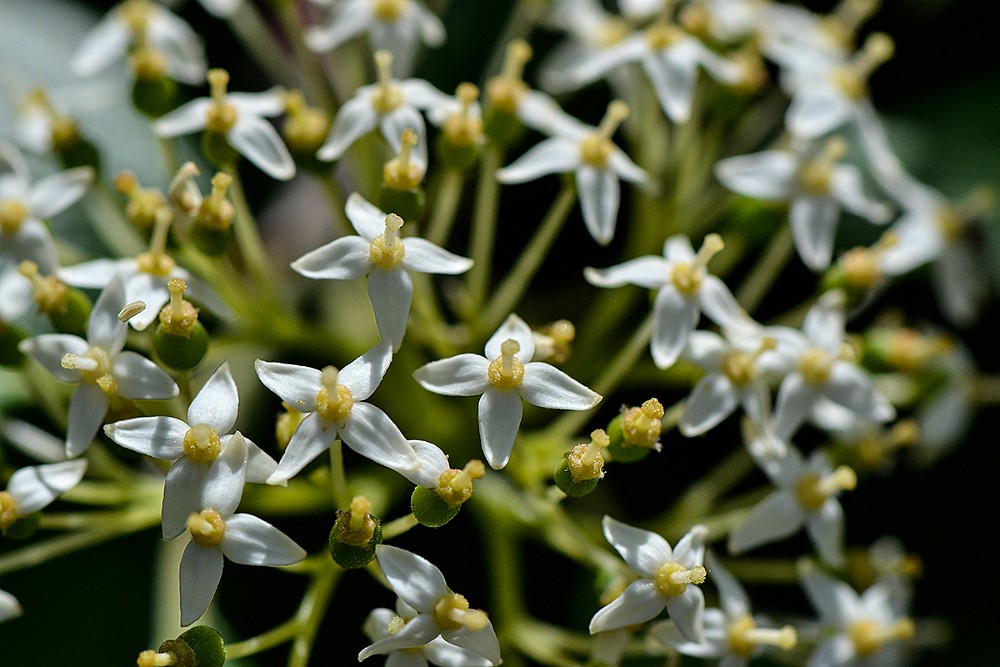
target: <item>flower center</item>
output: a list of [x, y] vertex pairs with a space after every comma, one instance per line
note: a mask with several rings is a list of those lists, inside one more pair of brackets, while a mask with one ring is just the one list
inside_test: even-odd
[[106, 350], [100, 347], [92, 346], [82, 357], [68, 352], [61, 360], [61, 367], [68, 369], [75, 369], [80, 371], [83, 381], [96, 384], [109, 395], [117, 390], [117, 385], [111, 373], [111, 360]]
[[706, 580], [707, 571], [703, 566], [697, 565], [689, 569], [683, 565], [674, 561], [668, 561], [660, 566], [656, 574], [655, 582], [658, 589], [664, 596], [671, 597], [678, 596], [685, 592], [688, 584], [702, 584]]
[[378, 524], [370, 514], [371, 504], [367, 497], [358, 495], [353, 498], [348, 511], [338, 511], [335, 523], [336, 539], [340, 542], [359, 547], [365, 547], [369, 545], [374, 535]]
[[164, 206], [157, 209], [149, 250], [136, 258], [138, 269], [145, 273], [163, 278], [167, 278], [176, 266], [176, 262], [166, 252], [167, 237], [173, 220], [173, 215], [169, 208]]
[[814, 157], [803, 164], [797, 175], [799, 186], [808, 195], [819, 197], [829, 196], [832, 188], [833, 179], [837, 162], [845, 156], [848, 150], [846, 142], [841, 137], [834, 137], [827, 141], [822, 150]]
[[473, 459], [467, 463], [463, 469], [448, 469], [440, 474], [436, 491], [439, 496], [450, 508], [458, 507], [469, 499], [473, 493], [473, 481], [485, 477], [485, 466], [481, 461]]
[[20, 518], [17, 501], [9, 491], [4, 491], [0, 493], [0, 530], [6, 531], [11, 526]]
[[790, 626], [786, 626], [780, 629], [756, 627], [753, 618], [746, 614], [729, 625], [727, 631], [727, 637], [729, 648], [732, 652], [742, 656], [749, 656], [757, 646], [775, 646], [789, 651], [797, 645], [797, 632]]
[[814, 386], [821, 386], [826, 384], [829, 380], [833, 363], [837, 358], [821, 348], [809, 348], [801, 357], [799, 361], [799, 370], [806, 382]]
[[33, 298], [40, 313], [52, 314], [62, 312], [66, 306], [69, 288], [54, 276], [42, 276], [36, 263], [26, 259], [18, 265], [18, 272], [33, 284]]
[[856, 34], [861, 25], [874, 14], [881, 0], [842, 0], [833, 10], [830, 14], [821, 20], [821, 26], [835, 43], [846, 49], [851, 48]]
[[385, 232], [371, 241], [369, 254], [371, 260], [375, 266], [384, 269], [393, 269], [401, 263], [405, 255], [404, 242], [399, 238], [398, 233], [403, 224], [402, 217], [390, 212], [385, 219]]
[[235, 107], [227, 101], [226, 97], [228, 85], [230, 78], [226, 69], [214, 68], [207, 72], [207, 80], [210, 86], [212, 103], [207, 112], [205, 130], [219, 134], [227, 134], [237, 122], [237, 112]]
[[491, 362], [488, 367], [488, 378], [492, 385], [499, 390], [513, 390], [523, 382], [524, 372], [524, 366], [515, 356], [520, 350], [520, 344], [515, 339], [506, 339], [501, 346], [501, 355]]
[[372, 12], [376, 20], [383, 22], [394, 22], [400, 19], [408, 5], [409, 0], [372, 0]]
[[417, 162], [411, 161], [412, 150], [417, 144], [419, 140], [418, 136], [414, 130], [406, 128], [401, 135], [401, 148], [398, 156], [385, 164], [383, 171], [384, 186], [392, 190], [413, 191], [420, 183], [424, 174], [424, 167]]
[[611, 46], [620, 42], [631, 33], [631, 27], [627, 21], [618, 17], [610, 17], [601, 21], [596, 30], [594, 40], [595, 44], [599, 47], [604, 48]]
[[912, 620], [904, 617], [900, 619], [893, 624], [888, 626], [871, 619], [864, 619], [853, 622], [848, 629], [848, 634], [858, 654], [865, 656], [871, 655], [878, 651], [883, 645], [891, 641], [913, 638], [915, 631], [915, 627]]
[[434, 606], [434, 618], [441, 629], [447, 631], [456, 631], [465, 628], [474, 632], [486, 628], [489, 622], [487, 615], [480, 610], [470, 609], [467, 599], [459, 594], [452, 593], [441, 597]]
[[507, 46], [504, 64], [501, 74], [489, 80], [487, 87], [487, 94], [493, 106], [510, 114], [516, 114], [521, 97], [527, 92], [528, 87], [523, 80], [524, 65], [532, 58], [532, 49], [528, 43], [523, 40], [514, 40]]
[[217, 458], [221, 450], [221, 441], [215, 428], [206, 424], [195, 424], [187, 431], [183, 439], [184, 450], [189, 459], [198, 463], [211, 463]]
[[655, 398], [651, 398], [643, 403], [641, 407], [635, 407], [622, 410], [622, 427], [624, 443], [629, 446], [637, 446], [651, 448], [658, 448], [658, 442], [662, 429], [662, 420], [666, 412], [661, 403]]
[[677, 262], [673, 264], [671, 274], [671, 281], [676, 289], [684, 296], [691, 297], [695, 296], [699, 293], [704, 277], [704, 273], [708, 263], [712, 257], [724, 248], [724, 242], [718, 234], [709, 234], [705, 239], [695, 259], [690, 262]]
[[830, 474], [823, 476], [813, 473], [804, 474], [795, 482], [794, 491], [797, 500], [803, 509], [807, 511], [817, 511], [831, 497], [845, 490], [853, 490], [857, 483], [857, 476], [853, 469], [847, 466], [840, 466]]
[[18, 232], [22, 224], [27, 218], [29, 214], [29, 209], [22, 201], [15, 199], [5, 199], [0, 202], [0, 232], [7, 234], [14, 234]]
[[222, 541], [225, 533], [225, 521], [217, 510], [206, 509], [199, 512], [191, 514], [187, 521], [187, 528], [191, 534], [193, 540], [198, 544], [205, 547], [216, 546]]
[[391, 67], [393, 60], [392, 54], [386, 50], [378, 50], [374, 55], [376, 64], [378, 83], [371, 97], [371, 103], [375, 111], [380, 114], [388, 114], [394, 111], [402, 105], [404, 101], [403, 91], [392, 78]]
[[912, 419], [904, 419], [899, 421], [889, 430], [867, 435], [857, 442], [858, 456], [862, 464], [870, 469], [875, 470], [885, 465], [897, 450], [914, 445], [920, 440], [920, 430], [916, 421]]
[[883, 33], [872, 33], [865, 42], [863, 48], [855, 54], [849, 62], [835, 69], [833, 73], [833, 81], [846, 96], [854, 100], [860, 100], [865, 97], [868, 91], [868, 80], [874, 71], [893, 56], [894, 50], [894, 44], [891, 38]]
[[604, 477], [603, 468], [605, 461], [601, 451], [610, 445], [610, 438], [604, 430], [598, 429], [591, 432], [591, 442], [577, 445], [566, 457], [567, 466], [573, 479], [577, 483], [593, 479], [599, 479]]
[[625, 119], [629, 116], [629, 108], [623, 101], [615, 100], [609, 104], [606, 114], [597, 130], [589, 134], [581, 140], [579, 147], [581, 159], [586, 163], [597, 168], [605, 168], [615, 147], [611, 139], [614, 133]]
[[766, 352], [776, 349], [777, 341], [771, 337], [765, 337], [756, 351], [749, 353], [733, 350], [724, 355], [722, 361], [722, 369], [727, 378], [737, 387], [744, 387], [756, 378], [756, 363], [760, 356]]
[[321, 381], [323, 385], [317, 394], [317, 412], [326, 420], [335, 424], [341, 424], [349, 415], [354, 403], [352, 393], [346, 386], [338, 383], [339, 370], [332, 366], [328, 366], [322, 369]]
[[473, 106], [479, 96], [479, 88], [468, 82], [459, 84], [455, 94], [461, 105], [461, 109], [447, 118], [442, 127], [442, 131], [451, 143], [458, 146], [472, 146], [481, 139], [483, 132], [483, 122], [473, 111]]

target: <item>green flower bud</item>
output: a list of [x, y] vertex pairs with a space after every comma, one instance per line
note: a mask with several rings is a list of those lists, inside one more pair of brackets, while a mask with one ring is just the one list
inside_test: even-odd
[[217, 132], [206, 130], [202, 136], [202, 150], [204, 155], [208, 161], [218, 168], [223, 168], [234, 165], [238, 162], [240, 156], [238, 152], [230, 145], [226, 136]]
[[460, 511], [462, 505], [451, 506], [433, 489], [417, 486], [411, 497], [411, 510], [418, 522], [422, 525], [433, 528], [441, 527], [451, 521]]
[[420, 218], [426, 205], [426, 197], [423, 189], [419, 186], [412, 190], [399, 190], [388, 187], [383, 183], [378, 192], [378, 206], [384, 211], [395, 213], [405, 220], [416, 220]]
[[82, 336], [85, 336], [87, 323], [92, 305], [90, 299], [80, 290], [71, 288], [66, 292], [65, 302], [62, 308], [46, 313], [54, 329], [59, 332]]
[[174, 667], [222, 667], [226, 660], [226, 652], [225, 643], [220, 633], [209, 626], [196, 626], [186, 631], [175, 639], [163, 642], [156, 651], [147, 650], [140, 653], [136, 662], [139, 667], [151, 667], [168, 664]]
[[131, 98], [134, 106], [143, 113], [152, 118], [158, 118], [175, 107], [178, 88], [177, 83], [168, 77], [164, 76], [159, 78], [149, 79], [137, 78], [134, 82], [131, 93]]
[[356, 569], [364, 567], [375, 558], [375, 548], [382, 542], [382, 532], [380, 521], [370, 515], [371, 503], [362, 496], [356, 496], [352, 501], [350, 510], [338, 510], [334, 524], [329, 537], [329, 550], [332, 558], [337, 564], [346, 569]]
[[187, 286], [182, 279], [173, 278], [168, 281], [168, 288], [171, 294], [170, 303], [164, 306], [159, 315], [159, 323], [153, 339], [154, 349], [162, 362], [176, 370], [190, 370], [199, 364], [207, 353], [209, 338], [204, 326], [198, 321], [196, 309], [188, 302], [183, 300], [181, 295]]
[[568, 496], [573, 497], [582, 497], [592, 492], [597, 487], [600, 477], [596, 477], [580, 481], [575, 480], [571, 472], [566, 458], [563, 458], [557, 465], [553, 474], [556, 486]]

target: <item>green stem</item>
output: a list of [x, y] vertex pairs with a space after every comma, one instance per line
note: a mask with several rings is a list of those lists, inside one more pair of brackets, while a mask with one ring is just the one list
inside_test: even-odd
[[793, 236], [790, 225], [784, 225], [781, 229], [771, 240], [762, 257], [740, 287], [736, 295], [737, 300], [748, 313], [752, 312], [757, 308], [779, 276], [792, 255], [794, 248]]
[[228, 21], [231, 29], [245, 47], [244, 51], [265, 71], [270, 79], [291, 86], [296, 79], [296, 66], [287, 55], [259, 13], [256, 4], [252, 2], [244, 2]]
[[412, 512], [411, 513], [396, 519], [382, 526], [382, 532], [383, 540], [389, 540], [398, 536], [420, 524]]
[[529, 286], [532, 279], [549, 253], [576, 202], [576, 185], [568, 182], [563, 187], [536, 231], [520, 255], [512, 268], [496, 290], [479, 321], [483, 332], [492, 332], [515, 307]]
[[444, 246], [447, 241], [453, 227], [457, 210], [460, 202], [465, 175], [462, 171], [451, 168], [446, 168], [443, 174], [433, 203], [431, 216], [428, 222], [424, 238], [438, 246]]
[[240, 253], [251, 275], [258, 286], [264, 289], [268, 299], [275, 303], [279, 303], [274, 291], [273, 274], [270, 268], [267, 253], [259, 232], [255, 218], [247, 201], [241, 179], [235, 165], [225, 168], [226, 173], [231, 176], [232, 182], [229, 191], [231, 200], [235, 209], [234, 230]]
[[346, 509], [350, 506], [351, 498], [348, 488], [343, 456], [343, 446], [342, 441], [338, 438], [330, 445], [330, 468], [331, 472], [330, 483], [335, 506], [340, 509]]
[[248, 639], [226, 645], [226, 661], [247, 657], [267, 650], [292, 640], [300, 628], [300, 623], [297, 618], [293, 618], [265, 632]]
[[343, 570], [336, 568], [331, 561], [328, 569], [316, 575], [310, 587], [304, 596], [296, 615], [295, 620], [299, 628], [291, 649], [288, 662], [288, 667], [307, 667], [315, 638], [337, 583]]
[[298, 12], [298, 3], [293, 0], [281, 0], [274, 3], [282, 31], [292, 47], [294, 58], [298, 65], [297, 71], [303, 86], [306, 90], [310, 99], [331, 113], [336, 109], [336, 102], [331, 92], [318, 60], [303, 40], [301, 18]]
[[487, 289], [492, 277], [492, 255], [494, 246], [499, 208], [500, 185], [496, 178], [495, 174], [502, 164], [503, 158], [502, 150], [494, 145], [489, 145], [483, 155], [477, 182], [477, 193], [474, 208], [469, 255], [475, 262], [468, 275], [469, 313], [478, 312], [485, 300]]

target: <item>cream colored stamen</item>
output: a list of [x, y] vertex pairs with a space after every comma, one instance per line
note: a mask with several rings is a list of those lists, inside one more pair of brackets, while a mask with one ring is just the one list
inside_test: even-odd
[[393, 60], [392, 54], [386, 50], [377, 50], [374, 55], [377, 72], [377, 86], [373, 92], [371, 102], [374, 109], [381, 114], [388, 114], [400, 107], [403, 103], [404, 97], [402, 90], [392, 77], [391, 67]]
[[848, 152], [848, 144], [840, 137], [834, 137], [826, 142], [822, 150], [802, 165], [797, 176], [800, 187], [807, 194], [820, 197], [829, 195], [832, 189], [833, 178], [837, 164]]
[[824, 477], [813, 473], [804, 474], [796, 483], [794, 489], [797, 500], [806, 511], [817, 511], [831, 497], [843, 491], [856, 489], [857, 476], [853, 469], [847, 466], [840, 466]]
[[414, 130], [408, 128], [403, 131], [401, 138], [401, 148], [398, 157], [387, 162], [383, 170], [383, 179], [386, 187], [395, 190], [409, 191], [413, 190], [419, 185], [424, 173], [423, 166], [411, 160], [413, 148], [417, 145], [419, 138]]
[[532, 57], [533, 52], [530, 46], [526, 41], [518, 39], [510, 42], [507, 47], [503, 68], [500, 75], [491, 79], [488, 83], [487, 92], [491, 103], [496, 107], [510, 114], [516, 113], [521, 97], [529, 90], [523, 79], [523, 73], [525, 65]]
[[164, 206], [157, 209], [149, 250], [136, 258], [139, 271], [160, 277], [167, 278], [176, 266], [176, 262], [166, 253], [168, 233], [174, 217], [170, 209]]
[[355, 496], [352, 500], [350, 506], [350, 519], [349, 524], [351, 531], [361, 531], [367, 526], [372, 505], [365, 496]]
[[873, 654], [885, 644], [891, 641], [909, 639], [915, 635], [915, 626], [912, 620], [904, 617], [898, 620], [892, 625], [884, 625], [875, 620], [867, 619], [856, 621], [849, 626], [848, 634], [852, 641], [858, 654], [865, 656]]
[[725, 354], [722, 361], [722, 369], [727, 378], [737, 387], [744, 387], [756, 378], [756, 364], [762, 354], [777, 348], [777, 340], [772, 337], [764, 337], [756, 351], [749, 353], [737, 351], [731, 351]]
[[597, 130], [589, 134], [580, 141], [580, 151], [581, 159], [588, 164], [600, 168], [606, 167], [615, 147], [611, 138], [624, 120], [628, 118], [630, 111], [628, 105], [619, 100], [614, 100], [609, 104], [606, 114]]
[[217, 546], [222, 540], [225, 533], [225, 522], [220, 513], [212, 509], [205, 509], [200, 512], [191, 514], [188, 519], [186, 525], [194, 541], [202, 547]]
[[473, 459], [469, 461], [463, 469], [449, 469], [440, 474], [436, 490], [437, 494], [452, 508], [459, 506], [468, 500], [473, 495], [473, 481], [485, 477], [485, 466], [481, 461]]
[[844, 273], [845, 279], [852, 285], [858, 288], [867, 290], [876, 286], [883, 276], [880, 266], [880, 260], [888, 250], [896, 245], [899, 237], [893, 232], [886, 232], [872, 248], [855, 248], [844, 254], [839, 261]]
[[349, 415], [354, 403], [353, 397], [348, 387], [338, 383], [339, 370], [332, 366], [328, 366], [322, 369], [321, 378], [322, 387], [317, 394], [317, 411], [325, 420], [337, 424], [342, 423]]
[[494, 387], [501, 390], [510, 390], [515, 388], [523, 382], [524, 366], [515, 356], [520, 350], [520, 344], [515, 339], [507, 339], [501, 345], [501, 355], [491, 362], [488, 367], [488, 378]]
[[879, 66], [891, 59], [894, 53], [894, 43], [890, 36], [883, 33], [873, 33], [867, 39], [862, 49], [855, 54], [849, 62], [833, 71], [834, 81], [848, 97], [857, 100], [864, 98], [868, 89], [868, 79]]
[[54, 276], [42, 276], [39, 272], [39, 267], [34, 261], [24, 260], [18, 266], [18, 272], [32, 283], [33, 289], [33, 298], [40, 313], [57, 313], [62, 311], [66, 305], [69, 288]]
[[177, 664], [177, 659], [174, 653], [159, 653], [151, 649], [140, 652], [136, 662], [138, 667], [170, 667]]
[[671, 597], [683, 594], [689, 584], [701, 585], [706, 580], [707, 571], [703, 566], [697, 565], [689, 569], [683, 565], [674, 561], [669, 561], [660, 566], [656, 574], [656, 586], [663, 595]]
[[639, 408], [622, 409], [622, 419], [623, 441], [630, 446], [641, 446], [649, 448], [658, 448], [658, 442], [662, 429], [662, 420], [666, 412], [661, 403], [655, 398], [651, 398], [643, 403]]
[[126, 323], [134, 317], [143, 312], [146, 308], [145, 302], [141, 301], [134, 301], [129, 303], [119, 312], [117, 317], [121, 322]]
[[854, 38], [862, 24], [874, 14], [880, 4], [880, 0], [843, 0], [834, 8], [830, 15], [823, 19], [822, 26], [834, 41], [846, 49], [851, 48]]
[[394, 615], [387, 624], [386, 629], [388, 635], [392, 635], [395, 634], [402, 629], [405, 625], [405, 620], [401, 617], [397, 615]]
[[591, 432], [591, 442], [577, 445], [566, 457], [567, 466], [574, 481], [579, 482], [603, 478], [603, 468], [605, 461], [601, 451], [610, 445], [609, 435], [602, 429], [598, 429]]
[[756, 628], [753, 618], [748, 615], [740, 618], [729, 625], [727, 635], [730, 651], [742, 656], [749, 656], [758, 646], [774, 646], [789, 651], [797, 645], [797, 633], [790, 625], [782, 628]]
[[456, 95], [461, 105], [461, 109], [456, 113], [448, 117], [442, 127], [442, 131], [451, 143], [460, 146], [471, 146], [482, 138], [483, 126], [482, 120], [473, 114], [473, 105], [479, 96], [479, 89], [472, 83], [461, 83], [456, 90]]
[[215, 428], [206, 424], [195, 424], [187, 431], [183, 439], [183, 444], [185, 453], [189, 459], [197, 463], [210, 463], [216, 460], [221, 450], [221, 440]]
[[237, 112], [234, 106], [226, 100], [227, 88], [230, 78], [226, 70], [219, 68], [213, 68], [207, 72], [207, 80], [210, 86], [212, 105], [207, 111], [206, 130], [220, 134], [227, 134], [237, 122]]
[[83, 381], [96, 384], [109, 395], [115, 392], [117, 388], [116, 382], [110, 373], [111, 367], [111, 358], [103, 348], [93, 346], [82, 357], [68, 352], [61, 360], [62, 368], [79, 370]]
[[485, 629], [489, 623], [487, 615], [480, 610], [470, 609], [467, 599], [459, 594], [449, 594], [440, 598], [434, 606], [434, 616], [437, 623], [443, 630], [455, 631], [464, 628], [473, 632]]
[[405, 254], [404, 244], [399, 237], [399, 231], [404, 223], [401, 217], [393, 213], [386, 215], [384, 233], [371, 241], [369, 252], [370, 259], [375, 266], [384, 269], [390, 269], [396, 267], [403, 261]]
[[712, 233], [706, 236], [702, 245], [694, 260], [690, 262], [676, 262], [673, 266], [671, 280], [675, 288], [684, 296], [695, 296], [700, 292], [705, 270], [712, 257], [724, 248], [725, 245], [720, 235]]
[[204, 198], [198, 210], [198, 224], [203, 227], [217, 231], [225, 231], [231, 226], [235, 211], [234, 207], [227, 199], [227, 192], [233, 181], [232, 177], [224, 172], [217, 172], [211, 181], [212, 189], [208, 197]]

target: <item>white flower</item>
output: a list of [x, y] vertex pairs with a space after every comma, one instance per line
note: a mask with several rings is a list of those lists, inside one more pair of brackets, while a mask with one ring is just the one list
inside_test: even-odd
[[454, 396], [482, 395], [479, 404], [479, 428], [483, 450], [489, 464], [495, 469], [503, 468], [508, 462], [522, 417], [522, 400], [543, 408], [569, 410], [586, 410], [596, 405], [601, 399], [599, 395], [549, 364], [531, 361], [534, 354], [534, 342], [531, 330], [525, 322], [512, 313], [485, 344], [485, 356], [468, 353], [428, 363], [414, 372], [414, 377], [421, 386], [436, 393]]
[[275, 471], [266, 482], [270, 484], [279, 484], [291, 478], [339, 438], [351, 449], [375, 462], [395, 470], [411, 470], [419, 465], [419, 459], [398, 428], [382, 410], [364, 401], [374, 392], [388, 368], [392, 358], [391, 344], [384, 340], [339, 371], [330, 365], [321, 370], [289, 364], [256, 360], [255, 367], [260, 381], [296, 411], [307, 413], [294, 433]]
[[673, 365], [682, 351], [690, 334], [696, 328], [702, 311], [719, 326], [742, 325], [746, 316], [725, 284], [718, 278], [706, 272], [707, 262], [724, 246], [721, 238], [715, 234], [707, 236], [699, 253], [695, 254], [688, 239], [679, 235], [668, 238], [663, 245], [663, 256], [642, 256], [605, 269], [586, 268], [584, 274], [590, 284], [602, 287], [615, 287], [630, 284], [658, 291], [653, 306], [653, 328], [650, 349], [655, 364], [662, 369]]
[[[500, 663], [500, 648], [495, 632], [486, 614], [479, 610], [472, 609], [464, 596], [455, 593], [448, 587], [440, 570], [424, 558], [399, 548], [382, 544], [376, 548], [376, 557], [383, 573], [391, 588], [410, 609], [404, 607], [403, 612], [408, 616], [393, 624], [396, 631], [387, 628], [387, 634], [359, 653], [359, 661], [375, 655], [424, 646], [439, 636], [448, 643], [486, 659], [487, 664], [496, 665]], [[473, 667], [479, 662], [457, 663]], [[409, 609], [416, 613], [410, 617]]]
[[276, 130], [263, 118], [280, 115], [285, 110], [284, 92], [277, 88], [260, 93], [227, 93], [229, 75], [225, 70], [213, 69], [208, 72], [207, 78], [211, 88], [211, 97], [195, 99], [164, 115], [153, 124], [153, 131], [160, 137], [172, 137], [204, 130], [225, 136], [230, 145], [271, 177], [281, 180], [290, 180], [295, 174], [295, 164]]
[[753, 616], [747, 594], [732, 574], [721, 565], [712, 552], [707, 552], [706, 563], [719, 593], [721, 609], [711, 608], [705, 611], [704, 638], [702, 642], [691, 641], [681, 633], [675, 622], [667, 621], [654, 624], [649, 631], [651, 637], [665, 646], [679, 653], [700, 658], [721, 658], [720, 667], [745, 667], [751, 657], [758, 655], [767, 647], [774, 646], [789, 650], [797, 644], [797, 635], [793, 627], [771, 628], [766, 620]]
[[371, 51], [386, 50], [391, 52], [399, 70], [406, 73], [412, 72], [419, 40], [430, 46], [438, 46], [445, 41], [445, 29], [439, 18], [418, 0], [315, 0], [318, 4], [333, 5], [333, 15], [327, 25], [311, 29], [306, 35], [307, 44], [315, 51], [327, 51], [362, 33], [367, 33]]
[[827, 575], [810, 563], [806, 562], [800, 565], [800, 575], [806, 594], [819, 613], [824, 629], [823, 636], [807, 663], [807, 667], [892, 666], [905, 664], [902, 641], [912, 638], [915, 632], [914, 621], [892, 607], [890, 589], [883, 584], [875, 584], [859, 596], [850, 586]]
[[23, 609], [15, 597], [6, 591], [0, 590], [0, 622], [7, 621], [20, 616], [23, 614]]
[[245, 448], [248, 461], [247, 477], [250, 482], [264, 483], [276, 468], [278, 463], [241, 434], [230, 434], [236, 421], [239, 399], [236, 385], [226, 363], [220, 366], [190, 403], [186, 422], [172, 417], [142, 417], [121, 421], [105, 426], [105, 434], [119, 445], [152, 457], [175, 462], [167, 474], [163, 496], [162, 519], [164, 539], [170, 539], [182, 533], [189, 515], [202, 509], [201, 500], [210, 481], [218, 479], [217, 467], [224, 452], [231, 447]]
[[34, 299], [34, 289], [32, 283], [18, 271], [17, 266], [0, 258], [0, 322], [12, 322], [17, 320], [36, 309], [36, 303]]
[[206, 73], [205, 55], [200, 39], [188, 24], [165, 8], [150, 0], [126, 0], [109, 11], [111, 12], [89, 31], [71, 58], [70, 67], [77, 76], [91, 76], [106, 68], [117, 60], [127, 55], [132, 47], [142, 44], [146, 44], [164, 57], [167, 75], [178, 81], [195, 85], [201, 83]]
[[80, 383], [70, 402], [66, 444], [67, 456], [76, 457], [85, 451], [97, 432], [108, 410], [109, 401], [122, 397], [129, 399], [166, 399], [178, 395], [178, 388], [171, 378], [153, 362], [132, 351], [123, 350], [128, 327], [117, 316], [127, 304], [122, 278], [116, 275], [102, 292], [94, 305], [89, 318], [86, 341], [78, 336], [62, 334], [45, 334], [21, 341], [20, 350], [33, 357], [51, 373], [63, 381]]
[[359, 235], [341, 237], [306, 254], [291, 264], [292, 268], [304, 276], [317, 279], [354, 279], [367, 276], [369, 295], [381, 338], [391, 342], [394, 349], [398, 349], [405, 333], [413, 291], [413, 283], [408, 271], [441, 274], [460, 274], [472, 268], [472, 260], [453, 254], [419, 237], [400, 238], [398, 232], [404, 221], [397, 215], [384, 213], [355, 192], [349, 197], [344, 211]]
[[[386, 664], [392, 667], [425, 667], [429, 664], [451, 667], [491, 667], [494, 663], [476, 652], [449, 643], [439, 636], [420, 646], [397, 649], [389, 652]], [[418, 616], [418, 612], [401, 599], [397, 598], [396, 609], [378, 608], [371, 611], [365, 621], [363, 628], [366, 635], [374, 642], [388, 638], [403, 628], [405, 624]]]
[[838, 291], [831, 291], [824, 294], [807, 314], [803, 324], [801, 337], [789, 337], [784, 341], [785, 347], [796, 359], [796, 369], [787, 375], [779, 388], [776, 401], [774, 423], [776, 435], [783, 440], [789, 440], [808, 417], [817, 400], [824, 397], [847, 408], [863, 419], [878, 422], [887, 422], [895, 417], [895, 408], [876, 388], [867, 373], [855, 364], [851, 350], [844, 345], [845, 326], [844, 295]]
[[716, 176], [728, 188], [746, 196], [772, 201], [786, 201], [790, 203], [790, 221], [797, 250], [804, 263], [815, 272], [828, 267], [832, 256], [837, 226], [842, 208], [876, 223], [888, 222], [891, 212], [888, 207], [869, 198], [863, 188], [861, 174], [855, 166], [837, 163], [846, 154], [847, 146], [841, 139], [832, 139], [819, 150], [814, 147], [795, 151], [772, 150], [720, 160], [715, 167]]
[[246, 565], [289, 565], [303, 559], [307, 553], [292, 540], [269, 523], [249, 514], [234, 514], [241, 498], [247, 467], [247, 449], [238, 447], [227, 447], [220, 455], [200, 499], [201, 509], [187, 517], [186, 526], [191, 538], [180, 561], [180, 591], [181, 625], [186, 626], [198, 620], [209, 606], [220, 581], [225, 557], [234, 562]]
[[83, 479], [87, 466], [87, 460], [81, 459], [19, 468], [9, 479], [6, 491], [0, 492], [0, 528], [4, 533], [18, 520], [30, 514], [40, 511], [61, 495], [74, 487]]
[[620, 101], [614, 101], [609, 106], [608, 111], [599, 128], [591, 128], [564, 114], [558, 120], [552, 119], [550, 129], [557, 135], [541, 142], [511, 164], [497, 172], [497, 179], [503, 183], [523, 183], [547, 174], [574, 172], [585, 224], [593, 239], [602, 245], [609, 244], [614, 235], [620, 199], [620, 178], [633, 183], [646, 183], [648, 175], [610, 140], [615, 131], [628, 114], [628, 107]]
[[50, 218], [62, 212], [82, 197], [93, 180], [94, 172], [90, 167], [81, 167], [57, 173], [46, 177], [33, 184], [24, 158], [14, 146], [5, 142], [0, 142], [0, 257], [8, 258], [15, 263], [25, 260], [35, 261], [42, 274], [49, 275], [59, 266], [51, 233], [41, 219]]
[[625, 591], [609, 604], [598, 611], [591, 620], [589, 629], [591, 634], [626, 627], [653, 619], [665, 608], [686, 638], [700, 643], [703, 639], [704, 596], [698, 585], [705, 581], [706, 571], [702, 565], [704, 554], [704, 539], [708, 532], [704, 526], [696, 525], [679, 541], [674, 549], [658, 534], [633, 527], [605, 515], [602, 523], [605, 537], [640, 578], [629, 584]]
[[778, 489], [766, 497], [751, 510], [742, 523], [730, 533], [728, 545], [730, 551], [737, 554], [787, 537], [795, 533], [804, 525], [821, 558], [835, 567], [841, 567], [845, 562], [843, 543], [844, 519], [843, 511], [836, 497], [841, 491], [854, 489], [857, 478], [852, 468], [841, 466], [834, 470], [826, 454], [821, 450], [816, 450], [807, 463], [795, 447], [787, 445], [782, 456], [762, 455], [752, 447], [750, 451], [765, 473]]

